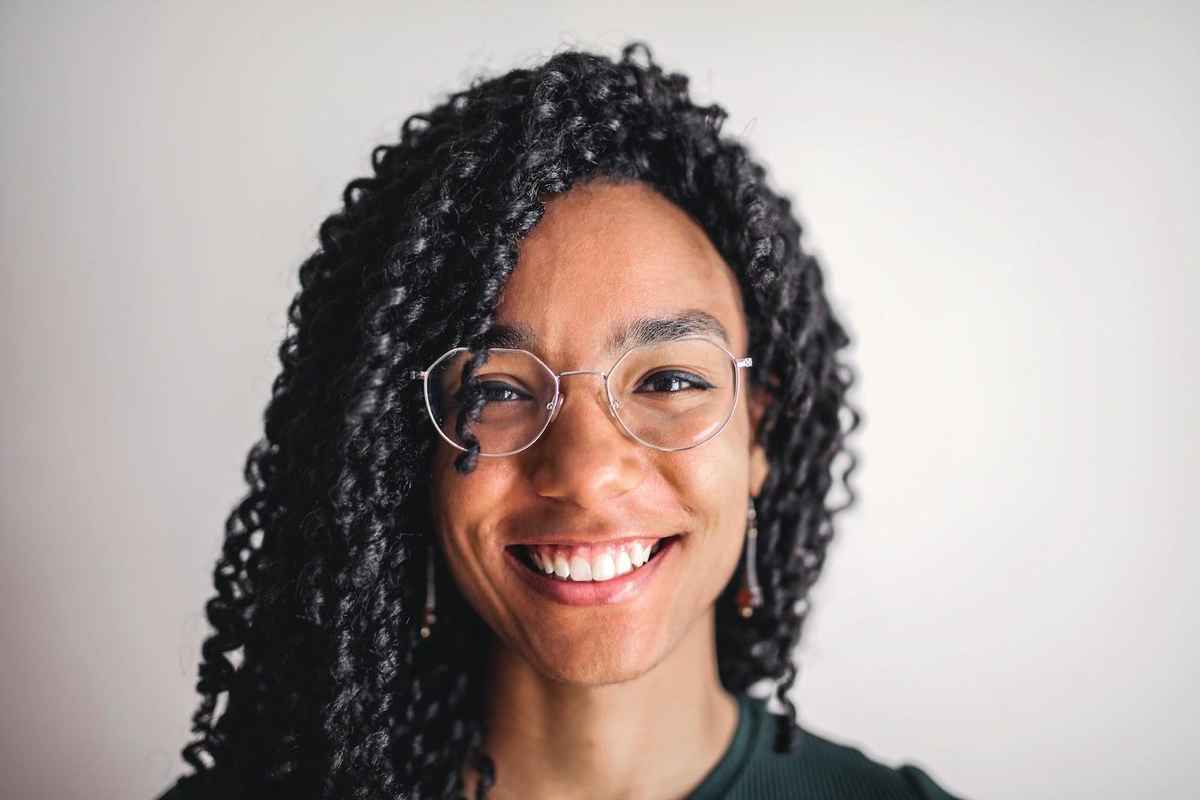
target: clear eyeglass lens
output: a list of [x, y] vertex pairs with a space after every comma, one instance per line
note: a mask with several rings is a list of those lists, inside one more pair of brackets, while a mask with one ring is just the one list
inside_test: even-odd
[[[687, 339], [632, 349], [622, 357], [608, 378], [617, 417], [628, 432], [646, 444], [666, 449], [677, 449], [696, 445], [715, 434], [729, 418], [735, 402], [736, 366], [724, 349], [705, 339]], [[546, 426], [553, 409], [555, 382], [553, 374], [530, 354], [522, 350], [495, 348], [486, 351], [471, 377], [464, 382], [464, 371], [475, 353], [461, 350], [439, 361], [430, 371], [428, 383], [430, 409], [444, 436], [466, 449], [477, 441], [482, 454], [495, 455], [517, 451], [532, 443]], [[564, 381], [564, 392], [570, 392], [569, 380], [587, 380], [583, 375]]]
[[501, 454], [521, 449], [535, 439], [548, 420], [555, 393], [554, 376], [526, 351], [498, 348], [484, 350], [483, 359], [464, 383], [464, 370], [470, 367], [475, 351], [459, 351], [440, 361], [432, 368], [427, 381], [430, 408], [436, 423], [447, 438], [466, 449], [477, 441], [483, 454]]
[[694, 445], [714, 435], [729, 417], [735, 401], [736, 367], [727, 352], [706, 339], [687, 339], [632, 349], [622, 358], [608, 379], [620, 422], [637, 438], [656, 447], [676, 449]]

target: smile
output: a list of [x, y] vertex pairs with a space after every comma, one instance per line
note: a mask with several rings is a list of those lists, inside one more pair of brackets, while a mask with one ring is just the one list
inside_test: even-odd
[[505, 548], [506, 558], [525, 584], [543, 597], [568, 605], [590, 605], [626, 602], [641, 592], [670, 553], [681, 536], [677, 534], [656, 540], [633, 540], [616, 545], [571, 547], [513, 545]]

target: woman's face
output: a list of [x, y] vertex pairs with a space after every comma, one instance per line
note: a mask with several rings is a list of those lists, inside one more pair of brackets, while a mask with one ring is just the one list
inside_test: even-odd
[[[751, 443], [752, 424], [761, 412], [760, 395], [747, 390], [745, 370], [734, 414], [719, 435], [691, 449], [667, 453], [644, 446], [623, 432], [609, 413], [600, 375], [564, 376], [560, 412], [534, 445], [512, 456], [478, 458], [473, 473], [459, 474], [452, 464], [460, 452], [440, 439], [434, 459], [433, 511], [448, 566], [464, 596], [495, 633], [499, 643], [549, 679], [591, 686], [631, 679], [654, 667], [698, 624], [712, 624], [712, 606], [738, 565], [745, 533], [748, 496], [757, 493], [766, 474], [765, 454]], [[504, 290], [495, 321], [526, 330], [533, 340], [526, 346], [554, 370], [607, 370], [622, 352], [606, 347], [614, 332], [637, 318], [661, 318], [701, 310], [716, 319], [728, 334], [727, 349], [739, 358], [746, 356], [747, 328], [736, 278], [702, 231], [682, 210], [643, 184], [593, 183], [551, 199], [542, 220], [521, 244], [518, 263]], [[558, 577], [536, 574], [517, 559], [515, 544], [572, 545], [539, 552], [563, 555], [569, 567], [578, 553], [591, 566], [604, 551], [620, 566], [622, 542], [679, 536], [646, 564], [616, 578], [626, 587], [602, 601], [573, 605], [536, 590], [536, 581], [556, 581]]]

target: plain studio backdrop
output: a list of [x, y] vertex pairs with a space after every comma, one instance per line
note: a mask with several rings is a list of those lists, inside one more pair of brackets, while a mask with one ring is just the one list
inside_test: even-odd
[[243, 493], [242, 460], [259, 434], [298, 268], [348, 179], [368, 172], [371, 146], [397, 138], [401, 121], [483, 74], [494, 76], [575, 44], [615, 56], [629, 38], [645, 39], [662, 66], [690, 74], [695, 100], [725, 105], [728, 125], [769, 166], [772, 185], [792, 196], [856, 345], [860, 504], [842, 520], [800, 649], [796, 697], [802, 724], [892, 764], [913, 761], [968, 798], [1184, 797], [1198, 778], [1196, 571], [1197, 381], [1197, 259], [1200, 15], [1175, 3], [1116, 10], [1083, 3], [1031, 11], [959, 5], [777, 2], [665, 7], [611, 0], [496, 10], [496, 3], [250, 4], [4, 3], [0, 24], [3, 363], [0, 795], [6, 798], [150, 798], [182, 772], [213, 567], [228, 512]]

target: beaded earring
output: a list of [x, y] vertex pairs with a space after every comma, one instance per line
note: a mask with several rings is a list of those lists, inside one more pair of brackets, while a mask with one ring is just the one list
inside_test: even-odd
[[429, 638], [436, 620], [435, 609], [435, 581], [434, 548], [431, 542], [427, 550], [426, 577], [426, 595], [423, 616], [423, 623], [419, 631], [421, 638]]
[[762, 606], [763, 602], [761, 589], [758, 582], [756, 570], [756, 551], [757, 531], [756, 522], [757, 516], [753, 496], [751, 496], [748, 503], [743, 584], [737, 594], [737, 602], [739, 613], [743, 618], [751, 617], [754, 609]]

